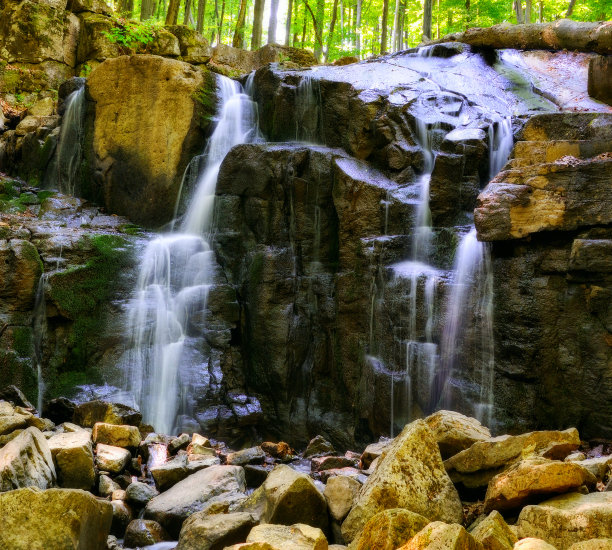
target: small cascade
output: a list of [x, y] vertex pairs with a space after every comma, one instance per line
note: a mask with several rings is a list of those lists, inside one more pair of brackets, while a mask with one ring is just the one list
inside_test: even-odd
[[65, 110], [62, 120], [59, 138], [54, 159], [51, 166], [51, 170], [46, 176], [46, 185], [56, 188], [63, 194], [74, 195], [77, 188], [78, 170], [82, 157], [83, 130], [85, 110], [85, 88], [82, 86], [70, 94], [65, 101]]
[[47, 318], [45, 294], [47, 278], [47, 274], [43, 273], [39, 279], [35, 299], [32, 326], [33, 332], [34, 358], [36, 363], [37, 379], [37, 410], [39, 414], [42, 414], [43, 401], [45, 386], [42, 370], [43, 356], [43, 347], [47, 332]]
[[242, 91], [239, 84], [226, 77], [218, 77], [219, 106], [217, 124], [205, 150], [205, 165], [198, 179], [195, 191], [178, 231], [158, 237], [149, 243], [143, 255], [135, 296], [129, 315], [129, 333], [131, 337], [128, 353], [125, 387], [141, 410], [144, 421], [151, 424], [160, 432], [172, 433], [180, 407], [189, 408], [180, 398], [182, 389], [196, 383], [195, 378], [203, 379], [205, 374], [194, 373], [194, 361], [205, 368], [206, 359], [201, 355], [194, 359], [194, 350], [187, 346], [195, 324], [201, 332], [209, 290], [213, 284], [215, 271], [214, 256], [210, 243], [215, 187], [222, 160], [233, 146], [260, 140], [255, 104]]
[[317, 143], [321, 141], [319, 134], [319, 122], [321, 115], [321, 100], [320, 81], [307, 74], [302, 77], [296, 88], [296, 98], [295, 102], [296, 110], [296, 114], [295, 119], [296, 123], [295, 140], [308, 143]]
[[457, 252], [454, 267], [454, 275], [447, 307], [446, 321], [442, 337], [440, 366], [433, 393], [437, 396], [436, 405], [441, 400], [443, 406], [451, 406], [452, 397], [448, 395], [448, 388], [444, 387], [451, 377], [462, 353], [467, 353], [469, 346], [465, 346], [468, 330], [476, 331], [474, 351], [469, 359], [473, 380], [480, 388], [474, 407], [474, 415], [487, 426], [492, 422], [493, 400], [494, 353], [493, 330], [493, 281], [489, 249], [488, 245], [477, 240], [476, 229], [472, 228], [461, 240]]
[[489, 152], [490, 150], [489, 161], [489, 178], [491, 179], [500, 172], [508, 160], [514, 144], [513, 137], [511, 116], [500, 118], [500, 119], [489, 126], [488, 130]]

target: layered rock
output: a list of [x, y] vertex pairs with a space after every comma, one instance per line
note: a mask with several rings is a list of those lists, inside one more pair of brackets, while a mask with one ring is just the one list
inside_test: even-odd
[[52, 436], [48, 441], [49, 447], [55, 463], [58, 475], [58, 482], [61, 487], [87, 490], [91, 489], [95, 482], [94, 460], [91, 436], [86, 430], [69, 433], [63, 433]]

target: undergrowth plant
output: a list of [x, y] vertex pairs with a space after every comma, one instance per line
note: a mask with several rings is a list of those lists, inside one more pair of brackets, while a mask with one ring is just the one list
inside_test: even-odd
[[110, 41], [119, 45], [126, 50], [133, 50], [145, 47], [152, 42], [155, 38], [159, 25], [150, 19], [143, 22], [138, 22], [114, 16], [113, 19], [114, 24], [109, 31], [104, 31], [102, 34], [107, 37]]

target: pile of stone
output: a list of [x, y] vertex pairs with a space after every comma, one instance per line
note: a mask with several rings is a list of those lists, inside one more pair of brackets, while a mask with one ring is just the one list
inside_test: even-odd
[[47, 412], [60, 424], [36, 415], [26, 402], [0, 401], [0, 507], [3, 519], [0, 547], [15, 550], [34, 548], [112, 550], [146, 547], [164, 541], [175, 541], [177, 550], [318, 550], [348, 548], [352, 550], [482, 549], [612, 549], [612, 455], [595, 456], [606, 449], [602, 446], [585, 454], [577, 430], [543, 431], [494, 437], [477, 420], [446, 410], [408, 424], [396, 438], [369, 445], [363, 453], [339, 453], [320, 435], [312, 440], [303, 454], [298, 454], [286, 443], [265, 442], [258, 446], [236, 451], [196, 433], [172, 437], [152, 432], [137, 411], [122, 405], [93, 400], [72, 408], [62, 401]]

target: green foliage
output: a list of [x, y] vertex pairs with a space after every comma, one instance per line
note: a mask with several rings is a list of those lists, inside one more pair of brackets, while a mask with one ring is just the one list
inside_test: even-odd
[[127, 50], [135, 50], [146, 46], [152, 42], [155, 38], [159, 25], [152, 19], [141, 22], [133, 21], [118, 17], [113, 17], [114, 26], [108, 32], [104, 31], [102, 34], [107, 37], [110, 41], [119, 45]]
[[81, 66], [79, 73], [79, 77], [81, 77], [88, 78], [92, 70], [92, 67], [86, 63]]

